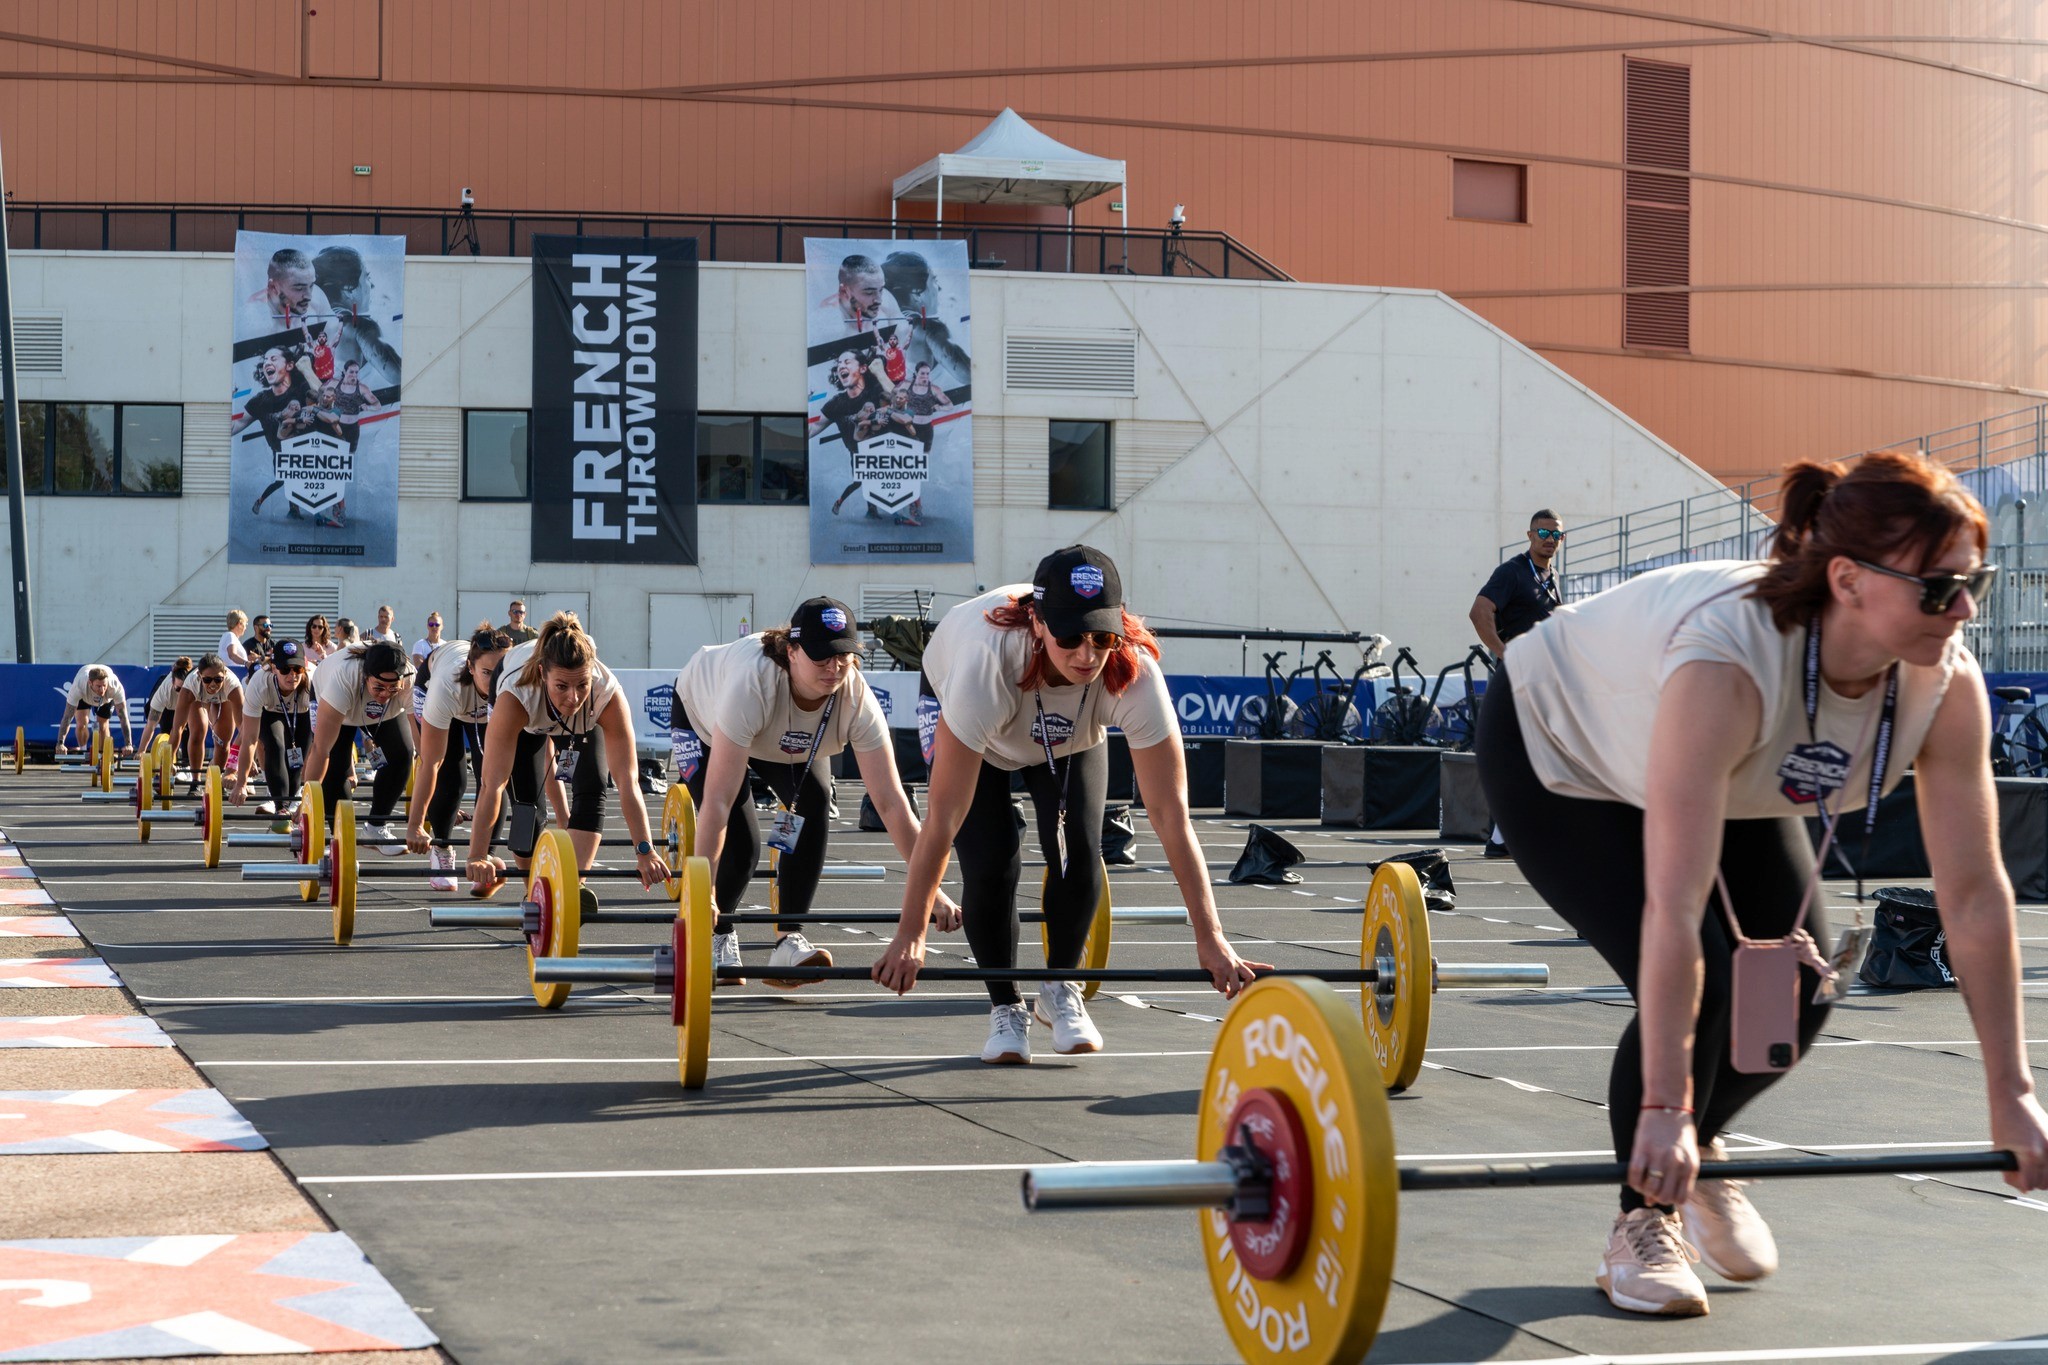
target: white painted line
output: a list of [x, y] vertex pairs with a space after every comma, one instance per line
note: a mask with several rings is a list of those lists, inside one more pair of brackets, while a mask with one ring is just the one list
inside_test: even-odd
[[[344, 1059], [292, 1060], [239, 1060], [203, 1061], [201, 1067], [290, 1068], [315, 1067], [412, 1067], [642, 1065], [674, 1066], [677, 1058], [672, 1054], [663, 1056], [608, 1058], [573, 1057], [553, 1058]], [[978, 1060], [978, 1054], [964, 1052], [933, 1054], [754, 1055], [710, 1058], [717, 1065], [803, 1062], [830, 1063], [958, 1061]], [[1090, 1059], [1210, 1057], [1210, 1049], [1162, 1051], [1088, 1053]]]
[[[1860, 1360], [1921, 1355], [1938, 1357], [1995, 1352], [2048, 1352], [2048, 1338], [2039, 1337], [2009, 1341], [1950, 1342], [1851, 1346], [1786, 1347], [1725, 1351], [1583, 1355], [1523, 1359], [1519, 1365], [1718, 1365], [1722, 1363], [1826, 1360]], [[1484, 1362], [1466, 1362], [1462, 1365], [1488, 1365]]]

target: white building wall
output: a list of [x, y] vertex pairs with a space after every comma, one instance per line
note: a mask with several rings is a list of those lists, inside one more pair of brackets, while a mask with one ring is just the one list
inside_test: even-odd
[[[1569, 525], [1704, 491], [1719, 485], [1592, 392], [1438, 293], [1299, 284], [975, 272], [973, 283], [977, 561], [973, 565], [814, 567], [808, 563], [808, 508], [707, 506], [700, 511], [701, 566], [650, 570], [529, 562], [527, 507], [460, 501], [461, 410], [529, 406], [530, 265], [524, 260], [409, 259], [399, 566], [345, 571], [343, 611], [364, 620], [388, 600], [408, 633], [464, 593], [588, 592], [591, 628], [609, 662], [628, 668], [647, 662], [649, 593], [752, 593], [763, 625], [803, 597], [825, 591], [857, 604], [862, 582], [936, 587], [942, 606], [983, 586], [1025, 579], [1044, 551], [1082, 539], [1117, 558], [1133, 606], [1156, 623], [1383, 632], [1428, 660], [1448, 661], [1471, 640], [1465, 613], [1503, 544], [1518, 537], [1536, 506], [1553, 506]], [[26, 252], [14, 257], [15, 307], [64, 314], [67, 358], [62, 378], [23, 378], [23, 399], [185, 403], [185, 497], [169, 500], [31, 497], [27, 505], [39, 657], [146, 661], [150, 611], [157, 603], [262, 609], [269, 578], [331, 577], [327, 572], [226, 564], [226, 398], [231, 260], [223, 255]], [[804, 408], [802, 269], [794, 266], [706, 265], [701, 268], [699, 386], [703, 411], [797, 413]], [[1002, 363], [1005, 329], [1125, 328], [1138, 333], [1137, 398], [1004, 393]], [[1047, 422], [1054, 419], [1114, 421], [1117, 509], [1104, 513], [1046, 509]], [[1172, 642], [1170, 671], [1236, 672], [1241, 654], [1234, 642]], [[11, 632], [11, 600], [0, 601], [0, 640]]]

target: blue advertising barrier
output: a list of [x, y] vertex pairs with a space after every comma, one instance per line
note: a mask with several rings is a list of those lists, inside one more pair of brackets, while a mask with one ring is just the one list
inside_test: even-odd
[[[23, 727], [29, 745], [48, 747], [56, 742], [68, 690], [82, 664], [0, 665], [0, 742], [11, 743], [14, 727]], [[128, 721], [138, 739], [145, 723], [144, 710], [152, 691], [169, 670], [167, 665], [156, 667], [110, 664], [128, 696]]]

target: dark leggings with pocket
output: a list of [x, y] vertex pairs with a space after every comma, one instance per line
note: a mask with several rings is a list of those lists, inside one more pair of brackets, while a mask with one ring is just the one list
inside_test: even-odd
[[[803, 822], [793, 851], [779, 855], [776, 865], [775, 903], [779, 911], [796, 917], [811, 912], [828, 844], [831, 783], [829, 760], [820, 758], [805, 776], [803, 765], [750, 758], [748, 766]], [[743, 782], [730, 813], [714, 881], [719, 933], [731, 928], [724, 917], [735, 912], [751, 881], [762, 850], [762, 837], [749, 783]], [[701, 812], [711, 747], [703, 732], [696, 732], [703, 754], [686, 784]], [[683, 730], [693, 729], [678, 706], [676, 725]], [[801, 925], [777, 926], [778, 933], [801, 929]]]
[[[1097, 745], [1078, 753], [1017, 771], [1035, 812], [1039, 842], [1050, 874], [1041, 908], [1047, 917], [1048, 967], [1079, 967], [1105, 877], [1100, 846], [1108, 773], [1108, 746]], [[1012, 801], [1012, 772], [983, 761], [971, 806], [953, 842], [962, 882], [963, 929], [978, 966], [993, 968], [1017, 966], [1019, 926], [1017, 894], [1022, 868], [1022, 832], [1017, 828]], [[1066, 783], [1066, 868], [1060, 871], [1055, 831], [1062, 785]], [[986, 986], [993, 1004], [1015, 1004], [1022, 998], [1015, 982], [990, 981]]]
[[433, 838], [444, 840], [452, 839], [455, 821], [465, 790], [465, 760], [474, 771], [481, 787], [482, 728], [468, 721], [454, 720], [449, 725], [442, 760], [434, 777], [434, 786], [426, 814], [427, 827]]
[[[1478, 768], [1493, 817], [1529, 883], [1606, 961], [1634, 997], [1637, 993], [1646, 884], [1642, 810], [1628, 804], [1562, 796], [1548, 790], [1530, 762], [1510, 684], [1504, 672], [1489, 687], [1479, 723]], [[1786, 817], [1723, 821], [1720, 863], [1743, 934], [1753, 939], [1779, 938], [1791, 932], [1815, 868], [1814, 854], [1802, 820]], [[1705, 977], [1693, 1048], [1693, 1080], [1698, 1138], [1703, 1147], [1782, 1074], [1736, 1072], [1729, 1064], [1732, 940], [1716, 894], [1711, 894], [1700, 924]], [[1630, 1160], [1643, 1091], [1639, 1019], [1632, 1018], [1622, 1034], [1609, 1077], [1610, 1126], [1617, 1160]], [[1826, 1020], [1828, 1006], [1811, 1003], [1819, 979], [1809, 968], [1801, 967], [1799, 1035], [1802, 1054]], [[1828, 940], [1822, 897], [1816, 892], [1803, 924], [1824, 950]], [[1641, 1194], [1624, 1187], [1620, 1200], [1625, 1211], [1643, 1206]]]
[[[364, 823], [381, 824], [388, 820], [403, 797], [411, 767], [412, 751], [407, 716], [395, 710], [377, 723], [360, 727], [386, 760], [374, 775], [370, 808]], [[328, 810], [347, 797], [354, 770], [354, 743], [358, 727], [343, 723], [328, 757], [320, 786]]]
[[[607, 806], [606, 790], [609, 780], [602, 731], [593, 730], [579, 736], [554, 736], [558, 766], [565, 751], [574, 750], [578, 753], [569, 782], [570, 811], [567, 827], [571, 831], [602, 832]], [[538, 815], [544, 812], [545, 785], [556, 776], [547, 763], [548, 735], [521, 731], [509, 781], [512, 803], [537, 807], [535, 829], [539, 827]]]
[[[270, 798], [281, 809], [288, 802], [297, 798], [301, 785], [304, 755], [311, 742], [311, 718], [308, 712], [286, 713], [264, 709], [260, 718], [260, 748], [264, 778]], [[290, 750], [298, 750], [300, 764], [294, 767], [289, 761]]]

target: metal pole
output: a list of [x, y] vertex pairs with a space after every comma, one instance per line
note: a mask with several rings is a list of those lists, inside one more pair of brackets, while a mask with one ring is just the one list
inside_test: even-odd
[[20, 437], [17, 364], [11, 303], [11, 282], [6, 230], [4, 168], [0, 166], [0, 384], [4, 384], [4, 405], [0, 405], [0, 423], [4, 423], [4, 435], [13, 584], [13, 602], [17, 663], [33, 663], [35, 658], [30, 581], [26, 547], [24, 471]]

